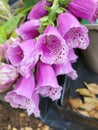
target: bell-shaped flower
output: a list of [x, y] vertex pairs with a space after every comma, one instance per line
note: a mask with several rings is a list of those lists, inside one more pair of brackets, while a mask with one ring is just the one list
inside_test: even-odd
[[36, 92], [40, 94], [45, 97], [50, 97], [53, 101], [59, 99], [61, 95], [61, 93], [62, 87], [60, 86], [59, 85], [57, 81], [57, 79], [54, 71], [51, 65], [40, 62], [39, 62], [37, 66], [36, 78], [37, 82]]
[[68, 13], [61, 13], [58, 17], [57, 21], [58, 27], [58, 29], [60, 33], [66, 41], [66, 42], [70, 49], [75, 48], [86, 49], [88, 47], [89, 43], [88, 33], [88, 29], [84, 26], [79, 23], [79, 22], [72, 14]]
[[59, 33], [55, 27], [51, 26], [47, 26], [44, 32], [44, 34], [42, 34], [39, 38], [37, 42], [37, 50], [40, 54], [41, 55], [40, 60], [45, 63], [53, 65], [51, 64], [59, 64], [65, 62], [67, 60], [68, 50], [69, 52], [68, 46], [67, 46], [65, 41]]
[[78, 57], [75, 53], [74, 50], [75, 49], [70, 49], [69, 52], [69, 56], [68, 54], [69, 60], [72, 64], [73, 63], [77, 61]]
[[4, 57], [8, 63], [9, 61], [8, 60], [8, 56], [7, 51], [10, 45], [12, 45], [14, 41], [17, 42], [21, 42], [21, 40], [22, 39], [18, 38], [13, 39], [15, 38], [11, 38], [7, 40], [3, 45], [4, 55]]
[[26, 76], [24, 77], [29, 77], [32, 69], [35, 65], [38, 60], [38, 53], [36, 53], [36, 48], [35, 46], [36, 42], [32, 39], [33, 40], [28, 40], [21, 42], [15, 42], [14, 40], [14, 43], [8, 47], [7, 54], [9, 56], [7, 56], [12, 65], [17, 66], [17, 68], [21, 75]]
[[97, 20], [98, 18], [98, 0], [94, 0], [95, 8], [94, 16], [93, 17], [91, 22], [93, 22]]
[[59, 99], [61, 95], [61, 93], [62, 87], [58, 84], [57, 79], [57, 78], [53, 69], [51, 65], [43, 63], [40, 61], [37, 66], [36, 78], [37, 82], [36, 92], [40, 94], [45, 97], [50, 97], [53, 101]]
[[67, 63], [57, 64], [58, 65], [53, 65], [53, 67], [57, 76], [60, 75], [65, 75], [65, 74], [70, 77], [74, 80], [78, 77], [78, 76], [75, 70], [73, 69], [71, 64], [70, 61], [67, 61]]
[[39, 19], [46, 15], [48, 13], [46, 9], [45, 10], [45, 6], [50, 6], [50, 3], [45, 0], [43, 1], [44, 0], [39, 0], [34, 6], [30, 12], [28, 16], [28, 19], [31, 19], [29, 20], [34, 19]]
[[17, 108], [26, 109], [28, 114], [29, 115], [33, 114], [33, 112], [36, 117], [40, 116], [40, 112], [38, 106], [39, 108], [39, 95], [35, 93], [35, 84], [33, 75], [30, 75], [32, 76], [28, 78], [20, 77], [20, 78], [16, 84], [15, 85], [13, 90], [7, 93], [6, 97], [5, 95], [5, 100], [10, 103], [10, 104], [13, 108]]
[[37, 37], [39, 35], [39, 31], [38, 30], [40, 26], [40, 24], [39, 20], [29, 20], [31, 21], [27, 21], [20, 26], [20, 27], [16, 29], [17, 34], [24, 40], [32, 39]]
[[73, 0], [69, 3], [68, 7], [68, 10], [77, 17], [79, 18], [83, 18], [90, 21], [90, 22], [94, 22], [97, 18], [98, 20], [98, 0]]
[[13, 66], [9, 64], [7, 64], [0, 62], [0, 92], [3, 92], [7, 90], [8, 88], [9, 90], [9, 88], [13, 83], [16, 79], [18, 75], [17, 69]]

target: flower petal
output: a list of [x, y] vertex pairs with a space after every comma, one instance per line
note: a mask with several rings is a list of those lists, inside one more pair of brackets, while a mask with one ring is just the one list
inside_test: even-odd
[[[36, 92], [40, 94], [45, 97], [49, 96], [52, 100], [55, 100], [60, 98], [61, 94], [62, 87], [58, 85], [57, 79], [54, 71], [51, 65], [40, 62], [39, 62], [37, 66], [37, 70], [36, 75], [37, 85]], [[47, 77], [46, 75], [47, 73]]]
[[58, 64], [53, 66], [56, 74], [57, 76], [60, 75], [64, 75], [65, 74], [72, 78], [74, 81], [78, 76], [76, 72], [72, 67], [70, 61], [66, 62], [68, 63]]
[[17, 29], [16, 30], [17, 34], [21, 36], [23, 40], [33, 39], [34, 38], [38, 36], [39, 34], [38, 27], [39, 29], [40, 24], [39, 20], [32, 20], [28, 21], [24, 23]]
[[23, 42], [19, 43], [14, 42], [11, 46], [8, 47], [8, 52], [7, 50], [8, 58], [12, 64], [13, 65], [18, 67], [19, 74], [20, 73], [22, 73], [20, 74], [26, 77], [29, 77], [31, 72], [31, 70], [35, 65], [38, 60], [39, 56], [39, 55], [36, 50], [35, 44], [36, 44], [34, 40], [32, 39], [28, 40], [27, 40]]
[[45, 0], [43, 1], [44, 0], [39, 0], [34, 6], [30, 13], [29, 12], [28, 19], [38, 19], [44, 16], [48, 13], [44, 6], [49, 6], [51, 4]]
[[38, 107], [39, 105], [39, 95], [35, 93], [35, 84], [33, 75], [30, 76], [32, 77], [27, 78], [21, 77], [16, 84], [13, 90], [7, 93], [6, 97], [5, 95], [5, 100], [10, 103], [12, 107], [17, 108], [19, 108], [26, 109], [28, 113], [28, 115], [32, 115], [30, 114], [34, 113], [36, 117], [40, 115], [40, 112]]
[[72, 0], [72, 2], [70, 2], [68, 6], [68, 10], [77, 17], [86, 19], [90, 21], [91, 22], [92, 22], [97, 19], [94, 19], [94, 17], [96, 9], [96, 5], [95, 0]]
[[75, 54], [74, 49], [70, 49], [69, 52], [69, 59], [71, 63], [73, 63], [77, 61], [78, 56]]
[[45, 63], [51, 64], [55, 64], [53, 63], [57, 64], [65, 62], [67, 59], [68, 52], [69, 50], [64, 39], [62, 38], [58, 32], [55, 27], [51, 26], [48, 26], [45, 30], [43, 35], [40, 36], [37, 42], [37, 49], [38, 51], [41, 55], [40, 60]]
[[88, 33], [88, 29], [84, 26], [79, 23], [79, 22], [72, 14], [68, 13], [61, 13], [58, 17], [57, 21], [58, 23], [58, 29], [60, 33], [66, 41], [66, 42], [70, 49], [75, 48], [86, 49], [88, 47], [89, 43]]

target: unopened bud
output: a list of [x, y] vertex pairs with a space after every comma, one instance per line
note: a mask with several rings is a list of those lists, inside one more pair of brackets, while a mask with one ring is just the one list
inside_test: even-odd
[[15, 67], [9, 64], [6, 64], [1, 62], [0, 65], [0, 92], [3, 92], [8, 89], [13, 82], [14, 82], [18, 75], [18, 73]]

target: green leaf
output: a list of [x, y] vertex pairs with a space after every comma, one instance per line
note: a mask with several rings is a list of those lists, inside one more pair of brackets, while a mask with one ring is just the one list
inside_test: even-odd
[[27, 7], [32, 6], [38, 2], [38, 0], [23, 0], [23, 3], [25, 7]]
[[3, 26], [5, 30], [7, 35], [11, 34], [15, 29], [19, 23], [21, 19], [24, 15], [25, 14], [20, 14], [16, 16], [15, 16], [6, 22]]
[[13, 14], [13, 15], [22, 14], [20, 13], [25, 13], [25, 16], [32, 8], [32, 6], [28, 7], [23, 7], [16, 10]]
[[65, 7], [69, 6], [67, 5], [73, 0], [59, 0], [60, 6]]
[[1, 26], [0, 29], [0, 44], [2, 44], [7, 40], [7, 36], [5, 30], [3, 26]]

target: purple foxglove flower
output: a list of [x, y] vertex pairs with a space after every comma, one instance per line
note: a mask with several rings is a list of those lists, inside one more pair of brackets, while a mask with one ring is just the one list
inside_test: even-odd
[[98, 20], [98, 0], [72, 0], [72, 2], [70, 2], [68, 6], [68, 10], [77, 17], [86, 19], [90, 21], [90, 22], [94, 22], [97, 18]]
[[67, 60], [68, 50], [69, 52], [68, 46], [67, 46], [65, 41], [61, 36], [55, 27], [51, 26], [47, 26], [44, 32], [44, 34], [42, 34], [39, 38], [37, 42], [37, 49], [41, 56], [40, 59], [43, 62], [49, 64], [57, 64], [65, 62]]
[[58, 25], [58, 29], [60, 33], [66, 41], [66, 42], [70, 49], [75, 48], [86, 49], [88, 47], [89, 43], [88, 33], [88, 29], [84, 26], [79, 23], [79, 22], [72, 14], [68, 13], [61, 13], [58, 17], [57, 21]]
[[78, 56], [75, 54], [74, 49], [70, 49], [69, 52], [69, 56], [68, 56], [71, 63], [73, 63], [77, 61]]
[[53, 67], [57, 76], [60, 75], [64, 75], [65, 74], [72, 78], [74, 81], [78, 76], [76, 72], [72, 67], [70, 61], [66, 61], [68, 62], [66, 63], [61, 64], [53, 65]]
[[[4, 57], [7, 61], [8, 63], [8, 57], [7, 52], [8, 48], [14, 41], [15, 40], [11, 38], [9, 39], [3, 44], [4, 56]], [[19, 42], [20, 40], [20, 38], [16, 38], [15, 41]]]
[[94, 0], [95, 6], [95, 10], [94, 15], [91, 22], [96, 21], [98, 18], [98, 0]]
[[39, 62], [37, 66], [36, 78], [37, 82], [36, 92], [40, 94], [45, 97], [47, 97], [47, 96], [51, 98], [53, 101], [60, 98], [61, 94], [62, 87], [58, 85], [57, 79], [54, 71], [51, 65], [40, 62]]
[[30, 115], [31, 115], [33, 112], [36, 117], [40, 116], [40, 112], [38, 106], [39, 108], [39, 95], [35, 93], [35, 84], [33, 75], [30, 76], [32, 77], [27, 78], [21, 77], [18, 81], [14, 87], [14, 89], [12, 91], [8, 92], [6, 96], [5, 95], [5, 100], [10, 103], [11, 106], [15, 108], [19, 108], [26, 109], [29, 116]]
[[12, 65], [17, 66], [17, 68], [21, 75], [26, 76], [24, 77], [29, 77], [32, 69], [35, 65], [38, 60], [38, 53], [36, 53], [35, 44], [36, 44], [34, 40], [32, 39], [33, 40], [29, 40], [19, 43], [21, 42], [15, 42], [11, 45], [9, 46], [7, 52], [8, 58]]
[[39, 29], [40, 24], [39, 20], [31, 20], [29, 21], [28, 21], [24, 23], [17, 29], [16, 30], [17, 34], [21, 36], [23, 40], [33, 39], [37, 37], [39, 34], [38, 27]]
[[28, 16], [28, 19], [31, 19], [29, 20], [34, 19], [38, 19], [44, 16], [48, 13], [46, 9], [45, 10], [45, 6], [50, 6], [50, 3], [45, 0], [43, 1], [44, 0], [39, 0], [35, 5], [31, 11]]
[[11, 85], [12, 83], [13, 85], [13, 83], [16, 79], [18, 75], [18, 73], [15, 67], [9, 64], [5, 64], [1, 62], [0, 63], [0, 92], [3, 92], [7, 90], [7, 88], [8, 90]]

